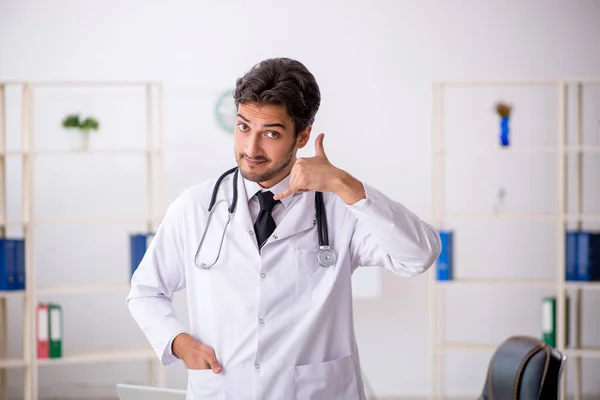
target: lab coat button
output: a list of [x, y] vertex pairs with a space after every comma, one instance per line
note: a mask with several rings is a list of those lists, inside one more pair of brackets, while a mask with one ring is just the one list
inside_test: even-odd
[[258, 369], [260, 368], [260, 365], [259, 364], [255, 364], [255, 368]]
[[267, 276], [266, 275], [265, 273], [261, 273], [260, 277], [261, 275], [261, 279], [262, 277], [263, 279]]
[[260, 324], [264, 324], [264, 320], [262, 319], [260, 319], [259, 322]]
[[254, 235], [254, 231], [250, 230], [248, 231], [249, 235], [252, 235], [250, 236]]
[[273, 234], [273, 239], [277, 240], [278, 239], [278, 235], [276, 233], [274, 236]]

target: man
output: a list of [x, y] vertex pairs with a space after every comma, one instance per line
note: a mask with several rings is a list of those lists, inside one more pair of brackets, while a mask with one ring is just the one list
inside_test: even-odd
[[[307, 144], [320, 102], [320, 90], [312, 74], [298, 61], [281, 58], [262, 61], [238, 80], [234, 94], [238, 113], [234, 136], [234, 151], [240, 175], [230, 174], [222, 178], [211, 217], [208, 212], [216, 179], [196, 185], [184, 191], [172, 204], [132, 279], [128, 303], [130, 311], [165, 366], [182, 359], [188, 370], [188, 399], [283, 400], [287, 399], [346, 400], [365, 399], [359, 357], [353, 328], [351, 274], [360, 265], [377, 265], [402, 276], [416, 276], [427, 270], [440, 254], [440, 240], [436, 231], [400, 204], [330, 163], [324, 149], [324, 134], [315, 139], [315, 156], [296, 159], [296, 152]], [[175, 292], [187, 288], [190, 328], [185, 330], [170, 302]], [[315, 192], [322, 192], [327, 231], [318, 232]], [[319, 244], [327, 239], [334, 255], [333, 266], [319, 264]], [[236, 206], [231, 221], [228, 211], [229, 206]], [[234, 186], [239, 195], [234, 203]]]

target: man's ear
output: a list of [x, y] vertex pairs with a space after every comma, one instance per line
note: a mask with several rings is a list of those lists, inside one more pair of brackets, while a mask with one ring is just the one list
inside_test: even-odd
[[312, 125], [308, 125], [299, 135], [297, 141], [297, 146], [299, 149], [305, 147], [308, 142], [312, 129]]

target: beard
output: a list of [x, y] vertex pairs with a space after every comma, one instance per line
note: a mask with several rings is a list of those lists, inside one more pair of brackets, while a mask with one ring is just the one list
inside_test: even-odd
[[[257, 182], [265, 182], [274, 179], [285, 171], [292, 163], [295, 152], [295, 142], [286, 154], [283, 160], [282, 160], [277, 164], [267, 169], [260, 172], [254, 172], [244, 169], [241, 164], [241, 160], [246, 157], [244, 153], [240, 153], [237, 157], [237, 163], [242, 177], [250, 181]], [[260, 156], [252, 159], [255, 161], [264, 161], [268, 164], [271, 160], [264, 156]]]

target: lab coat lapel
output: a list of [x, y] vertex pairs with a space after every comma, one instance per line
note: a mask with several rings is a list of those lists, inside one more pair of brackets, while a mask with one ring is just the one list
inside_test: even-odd
[[310, 191], [297, 195], [298, 199], [294, 199], [289, 206], [290, 208], [285, 217], [275, 231], [279, 240], [289, 237], [312, 228], [316, 227], [315, 196], [315, 192]]

